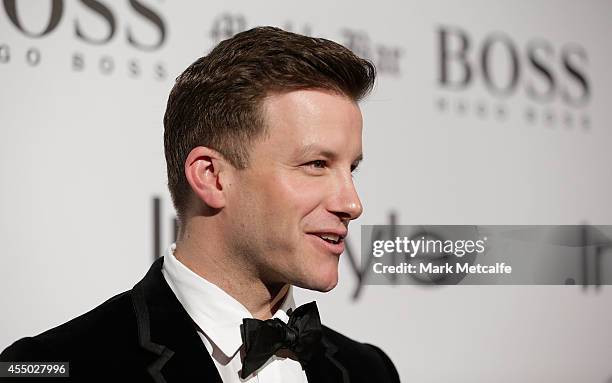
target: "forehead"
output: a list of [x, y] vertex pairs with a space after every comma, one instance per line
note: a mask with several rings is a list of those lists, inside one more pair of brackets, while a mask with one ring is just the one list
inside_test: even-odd
[[285, 93], [269, 95], [263, 102], [262, 108], [267, 134], [266, 142], [272, 151], [286, 153], [290, 152], [296, 155], [305, 154], [311, 151], [325, 151], [332, 152], [339, 156], [345, 156], [349, 157], [361, 154], [361, 143], [362, 117], [358, 104], [346, 96], [323, 90], [300, 90]]

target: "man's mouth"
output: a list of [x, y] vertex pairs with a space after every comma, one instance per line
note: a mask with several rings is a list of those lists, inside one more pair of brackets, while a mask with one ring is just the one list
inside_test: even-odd
[[308, 236], [319, 237], [315, 242], [320, 248], [330, 252], [338, 256], [343, 253], [345, 248], [344, 239], [346, 234], [346, 230], [339, 230], [335, 232], [322, 230], [318, 232], [310, 232]]
[[334, 244], [336, 244], [340, 243], [343, 239], [343, 237], [335, 234], [329, 234], [326, 233], [322, 234], [315, 234], [327, 242]]

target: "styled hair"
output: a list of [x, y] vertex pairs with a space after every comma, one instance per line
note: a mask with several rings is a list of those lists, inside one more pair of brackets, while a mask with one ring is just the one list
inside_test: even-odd
[[344, 46], [326, 39], [309, 37], [289, 32], [273, 27], [258, 27], [237, 34], [231, 38], [221, 42], [206, 56], [199, 58], [178, 77], [169, 97], [164, 118], [164, 143], [169, 190], [180, 220], [183, 216], [191, 191], [184, 172], [184, 165], [189, 152], [197, 146], [206, 146], [219, 152], [236, 168], [245, 169], [249, 162], [249, 149], [252, 143], [266, 132], [262, 108], [263, 100], [267, 95], [306, 89], [322, 89], [344, 95], [357, 102], [367, 95], [373, 87], [375, 78], [375, 67], [369, 61], [359, 58]]

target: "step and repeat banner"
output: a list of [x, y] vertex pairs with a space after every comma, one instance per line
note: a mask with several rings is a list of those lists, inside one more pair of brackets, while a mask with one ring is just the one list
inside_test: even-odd
[[[612, 103], [611, 1], [403, 1], [215, 2], [152, 0], [64, 0], [33, 1], [4, 0], [0, 5], [0, 261], [0, 350], [22, 336], [34, 335], [89, 310], [111, 296], [134, 286], [154, 259], [163, 254], [176, 235], [175, 216], [166, 187], [162, 119], [168, 94], [178, 73], [220, 41], [253, 26], [270, 25], [339, 42], [376, 64], [379, 74], [374, 92], [361, 104], [364, 117], [364, 161], [355, 179], [365, 213], [353, 223], [340, 264], [340, 285], [328, 294], [297, 290], [297, 301], [317, 300], [324, 323], [360, 341], [380, 345], [394, 361], [404, 382], [612, 382], [612, 252], [604, 239], [593, 252], [583, 240], [591, 225], [612, 225]], [[544, 279], [525, 273], [513, 279], [440, 279], [429, 274], [448, 273], [439, 262], [415, 275], [407, 262], [391, 261], [411, 244], [413, 252], [433, 234], [414, 225], [462, 225], [471, 234], [476, 226], [487, 230], [497, 254], [511, 254], [505, 232], [494, 225], [545, 225], [534, 231], [558, 242], [548, 242], [545, 258], [534, 244], [520, 259], [547, 272]], [[563, 267], [557, 267], [557, 248], [570, 242], [581, 251], [563, 251]], [[518, 236], [533, 241], [531, 228]], [[459, 268], [469, 274], [469, 264]]]

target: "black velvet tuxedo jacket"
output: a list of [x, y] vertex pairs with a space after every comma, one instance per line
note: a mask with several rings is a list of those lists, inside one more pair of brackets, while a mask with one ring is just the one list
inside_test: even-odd
[[[168, 286], [161, 272], [163, 258], [159, 258], [151, 267], [145, 277], [130, 290], [115, 296], [89, 312], [66, 323], [37, 336], [20, 339], [0, 354], [0, 361], [44, 361], [69, 362], [70, 378], [56, 378], [58, 382], [82, 382], [103, 381], [176, 383], [183, 382], [221, 382], [214, 363], [197, 333], [196, 326]], [[374, 346], [356, 342], [324, 326], [321, 349], [306, 367], [306, 373], [309, 383], [344, 383], [399, 382], [397, 371], [388, 357], [379, 349]], [[37, 382], [49, 382], [50, 378], [31, 378]], [[26, 382], [28, 378], [14, 378], [16, 382]], [[1, 377], [0, 381], [10, 381]]]

